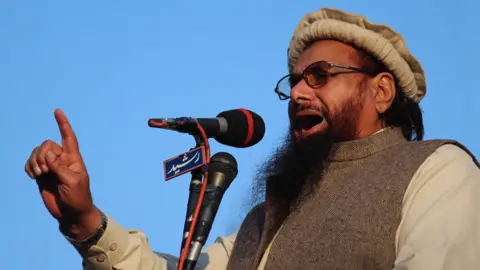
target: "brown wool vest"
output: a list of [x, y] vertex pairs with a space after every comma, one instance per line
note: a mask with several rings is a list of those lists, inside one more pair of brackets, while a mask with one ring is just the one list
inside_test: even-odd
[[[294, 212], [288, 216], [271, 247], [266, 264], [265, 269], [369, 269], [392, 269], [395, 259], [395, 234], [401, 218], [402, 202], [405, 191], [414, 174], [427, 157], [443, 144], [455, 144], [469, 152], [463, 146], [453, 141], [436, 140], [419, 142], [409, 142], [404, 139], [400, 130], [392, 128], [367, 138], [335, 145], [317, 191]], [[276, 232], [272, 230], [268, 212], [262, 204], [251, 210], [240, 227], [229, 262], [227, 269], [256, 269], [265, 250]]]

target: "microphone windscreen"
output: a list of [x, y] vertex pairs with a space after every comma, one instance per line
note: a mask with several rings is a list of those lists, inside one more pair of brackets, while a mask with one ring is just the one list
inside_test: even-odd
[[[209, 184], [220, 188], [225, 191], [230, 185], [238, 174], [238, 165], [236, 159], [230, 154], [226, 152], [218, 152], [211, 157], [208, 169], [209, 171], [209, 176], [214, 178], [209, 179]], [[220, 179], [216, 179], [222, 181], [215, 181], [215, 174], [217, 174], [220, 173], [225, 176]]]
[[224, 118], [227, 122], [228, 127], [227, 132], [215, 137], [218, 142], [229, 146], [241, 148], [249, 147], [255, 145], [263, 139], [265, 132], [265, 124], [263, 119], [257, 114], [249, 110], [243, 109], [237, 109], [233, 110], [225, 111], [216, 116]]

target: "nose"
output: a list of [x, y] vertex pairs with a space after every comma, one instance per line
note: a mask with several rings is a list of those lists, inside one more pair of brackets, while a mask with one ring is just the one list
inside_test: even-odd
[[293, 102], [299, 104], [307, 102], [310, 102], [314, 100], [314, 96], [315, 94], [312, 88], [308, 86], [304, 80], [302, 80], [296, 84], [291, 90], [290, 95]]

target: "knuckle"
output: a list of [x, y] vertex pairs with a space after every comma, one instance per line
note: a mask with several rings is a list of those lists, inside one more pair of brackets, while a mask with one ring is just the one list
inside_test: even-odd
[[45, 140], [41, 145], [41, 146], [43, 149], [51, 147], [51, 146], [53, 142], [53, 140], [52, 142], [49, 138], [49, 140]]
[[61, 146], [59, 145], [55, 142], [51, 140], [48, 140], [44, 142], [46, 147], [50, 150], [57, 151], [61, 149]]
[[37, 155], [40, 156], [44, 156], [47, 152], [53, 148], [53, 146], [54, 142], [50, 140], [45, 140], [40, 147], [38, 152]]
[[36, 155], [33, 155], [28, 161], [29, 165], [31, 166], [35, 166], [37, 162], [37, 158]]

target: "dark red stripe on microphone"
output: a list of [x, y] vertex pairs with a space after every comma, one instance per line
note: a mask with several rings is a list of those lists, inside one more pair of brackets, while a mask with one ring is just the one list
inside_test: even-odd
[[239, 110], [244, 114], [247, 120], [248, 126], [248, 131], [247, 136], [244, 142], [243, 141], [243, 146], [247, 146], [251, 141], [253, 137], [254, 131], [254, 122], [253, 117], [249, 111], [245, 109], [241, 108]]

